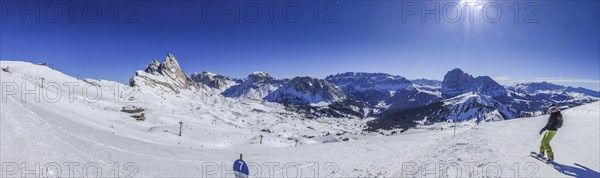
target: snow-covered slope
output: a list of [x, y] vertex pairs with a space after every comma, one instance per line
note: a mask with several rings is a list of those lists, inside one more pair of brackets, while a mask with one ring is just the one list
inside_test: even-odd
[[[424, 163], [441, 163], [458, 165], [462, 170], [462, 177], [467, 177], [471, 175], [475, 177], [588, 177], [600, 177], [600, 103], [598, 102], [563, 111], [564, 124], [553, 139], [551, 144], [555, 157], [556, 164], [549, 165], [530, 157], [528, 153], [538, 151], [542, 136], [537, 133], [545, 125], [548, 119], [548, 114], [536, 117], [517, 119], [488, 123], [477, 126], [471, 126], [466, 130], [456, 134], [454, 138], [441, 139], [424, 152], [418, 159], [411, 160], [407, 162]], [[456, 176], [456, 168], [451, 168], [448, 174]], [[471, 172], [466, 169], [473, 165], [476, 169]], [[432, 165], [428, 165], [427, 169], [435, 169]], [[407, 176], [399, 171], [396, 175]], [[414, 177], [421, 177], [421, 172]], [[489, 169], [487, 176], [485, 170]]]
[[[55, 163], [59, 165], [80, 163], [71, 176], [82, 177], [82, 166], [90, 164], [96, 165], [104, 177], [114, 177], [115, 162], [120, 169], [119, 176], [125, 176], [133, 170], [136, 177], [233, 177], [230, 166], [240, 153], [244, 153], [244, 159], [255, 166], [250, 168], [252, 177], [277, 177], [297, 175], [295, 170], [300, 170], [303, 177], [375, 177], [420, 177], [425, 172], [407, 167], [414, 164], [427, 166], [433, 163], [457, 163], [463, 167], [462, 176], [468, 175], [469, 164], [475, 163], [475, 177], [482, 177], [486, 173], [483, 168], [497, 164], [502, 170], [502, 176], [509, 177], [514, 175], [512, 171], [516, 162], [521, 176], [527, 175], [524, 169], [525, 164], [532, 163], [537, 171], [532, 177], [600, 176], [600, 142], [600, 102], [593, 103], [564, 111], [565, 122], [552, 143], [559, 164], [555, 169], [529, 157], [529, 152], [537, 150], [540, 137], [537, 133], [546, 122], [547, 116], [518, 119], [474, 125], [467, 123], [457, 124], [455, 138], [451, 125], [439, 124], [419, 126], [415, 129], [398, 134], [382, 130], [381, 134], [362, 132], [362, 128], [369, 119], [348, 119], [330, 118], [306, 119], [301, 115], [287, 111], [281, 104], [239, 99], [199, 93], [193, 90], [182, 90], [178, 93], [169, 92], [165, 93], [152, 87], [140, 85], [132, 88], [127, 85], [101, 80], [79, 80], [43, 66], [23, 62], [1, 61], [0, 68], [10, 67], [11, 73], [0, 72], [0, 82], [2, 86], [2, 101], [0, 109], [0, 162], [35, 169], [35, 163], [41, 164], [38, 173], [55, 177], [70, 177], [65, 166], [60, 173], [47, 164]], [[137, 121], [130, 116], [137, 114], [122, 112], [124, 108], [142, 108], [145, 115], [145, 121]], [[3, 169], [3, 176], [20, 177], [21, 173]], [[184, 121], [182, 136], [178, 137], [179, 121]], [[71, 95], [65, 85], [75, 86]], [[261, 134], [263, 138], [263, 144], [259, 144]], [[272, 164], [280, 164], [270, 170]], [[121, 92], [113, 93], [118, 87]], [[298, 147], [294, 146], [297, 139]]]
[[516, 118], [516, 112], [510, 108], [494, 100], [490, 97], [476, 93], [466, 93], [456, 97], [448, 99], [443, 101], [447, 109], [451, 111], [448, 116], [445, 117], [446, 119], [456, 121], [463, 121], [472, 119], [476, 119], [478, 121], [496, 121], [514, 118]]
[[[1, 61], [2, 68], [9, 66], [11, 73], [0, 72], [0, 78], [3, 85], [2, 120], [2, 159], [19, 162], [60, 161], [114, 161], [156, 164], [143, 169], [152, 170], [148, 176], [160, 168], [174, 168], [182, 158], [173, 159], [171, 166], [159, 167], [165, 159], [170, 160], [171, 150], [189, 151], [193, 148], [204, 149], [230, 149], [242, 145], [256, 145], [260, 140], [260, 135], [264, 136], [264, 143], [258, 147], [292, 147], [297, 139], [300, 145], [341, 141], [342, 133], [360, 133], [360, 126], [365, 121], [353, 119], [342, 120], [324, 117], [314, 120], [306, 120], [302, 115], [287, 111], [282, 105], [275, 103], [224, 97], [213, 93], [205, 93], [201, 90], [179, 90], [179, 92], [165, 92], [166, 88], [144, 85], [137, 85], [133, 87], [115, 82], [89, 79], [79, 80], [44, 66], [23, 62]], [[120, 111], [129, 108], [143, 108], [141, 113], [128, 113]], [[178, 137], [179, 121], [183, 121], [183, 133], [185, 137]], [[136, 121], [133, 117], [144, 113], [145, 121]], [[158, 175], [180, 175], [162, 173]], [[338, 132], [341, 136], [332, 136]], [[145, 158], [131, 158], [140, 156]], [[155, 75], [143, 72], [151, 76]], [[69, 90], [68, 86], [74, 86]]]

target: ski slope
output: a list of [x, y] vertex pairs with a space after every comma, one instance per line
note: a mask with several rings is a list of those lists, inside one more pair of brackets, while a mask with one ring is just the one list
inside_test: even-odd
[[[564, 124], [553, 139], [551, 143], [557, 165], [547, 165], [530, 157], [529, 152], [538, 152], [542, 136], [538, 134], [540, 129], [545, 126], [549, 115], [529, 118], [522, 118], [497, 122], [493, 122], [471, 127], [463, 132], [457, 134], [454, 138], [444, 139], [432, 145], [428, 151], [411, 162], [421, 163], [446, 163], [451, 164], [458, 163], [463, 170], [461, 176], [466, 177], [472, 175], [479, 177], [490, 175], [497, 175], [498, 167], [502, 177], [565, 177], [569, 176], [578, 177], [599, 177], [600, 163], [600, 103], [597, 102], [563, 111]], [[481, 168], [473, 172], [467, 170], [471, 164]], [[449, 175], [456, 175], [456, 168], [450, 168]], [[406, 176], [406, 174], [397, 173], [396, 175]], [[482, 172], [488, 170], [489, 174]], [[432, 165], [429, 169], [433, 169]]]
[[[2, 177], [42, 176], [57, 177], [79, 177], [88, 175], [106, 177], [233, 177], [231, 166], [241, 152], [250, 166], [250, 175], [256, 177], [437, 177], [444, 175], [468, 177], [500, 176], [513, 177], [517, 174], [521, 177], [598, 177], [600, 169], [600, 102], [593, 103], [563, 111], [565, 123], [551, 142], [558, 166], [547, 165], [530, 157], [529, 152], [538, 150], [541, 137], [538, 132], [545, 125], [548, 115], [481, 124], [463, 123], [456, 126], [441, 124], [426, 126], [389, 136], [361, 131], [368, 119], [344, 118], [329, 118], [307, 119], [296, 113], [288, 111], [281, 105], [274, 103], [223, 97], [210, 91], [185, 91], [178, 94], [168, 93], [150, 88], [129, 88], [125, 85], [110, 81], [98, 80], [80, 80], [43, 66], [17, 61], [0, 61], [1, 68], [10, 67], [11, 73], [0, 72], [2, 87], [2, 101], [0, 109], [0, 157]], [[146, 121], [137, 121], [120, 109], [133, 105], [144, 108]], [[183, 137], [178, 137], [179, 121], [183, 122]], [[64, 85], [77, 85], [71, 94]], [[259, 144], [260, 135], [264, 135], [263, 144]], [[72, 171], [67, 165], [78, 164]], [[99, 90], [103, 95], [95, 97]], [[44, 89], [40, 88], [43, 77]], [[121, 91], [113, 94], [116, 87]], [[297, 148], [294, 140], [298, 140]]]

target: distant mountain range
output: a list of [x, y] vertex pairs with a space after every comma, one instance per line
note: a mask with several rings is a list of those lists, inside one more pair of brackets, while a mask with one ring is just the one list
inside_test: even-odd
[[448, 72], [442, 81], [423, 79], [409, 80], [401, 76], [382, 73], [347, 72], [328, 76], [324, 79], [300, 76], [289, 79], [277, 79], [264, 72], [253, 72], [244, 79], [238, 79], [208, 72], [194, 73], [189, 77], [185, 74], [172, 54], [168, 54], [163, 63], [153, 60], [144, 70], [137, 71], [135, 76], [130, 79], [130, 87], [146, 85], [177, 94], [180, 90], [194, 90], [215, 93], [228, 97], [281, 103], [291, 109], [303, 113], [310, 117], [328, 116], [339, 117], [377, 117], [364, 129], [372, 131], [380, 129], [407, 129], [420, 124], [453, 121], [470, 121], [481, 122], [503, 120], [543, 113], [548, 105], [553, 103], [564, 109], [596, 101], [600, 98], [600, 92], [582, 88], [567, 87], [546, 82], [535, 83], [520, 83], [513, 86], [502, 86], [488, 76], [473, 76], [457, 68]]

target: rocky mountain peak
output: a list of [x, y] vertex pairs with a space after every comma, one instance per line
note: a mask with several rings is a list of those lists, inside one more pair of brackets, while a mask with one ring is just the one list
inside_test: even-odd
[[500, 96], [506, 94], [506, 89], [488, 76], [480, 76], [475, 78], [469, 74], [464, 72], [460, 69], [457, 68], [450, 71], [444, 76], [444, 80], [442, 82], [442, 94], [446, 97], [453, 97], [462, 94], [470, 92], [475, 92], [479, 93], [493, 97]]
[[[144, 72], [140, 71], [136, 72], [136, 76], [130, 79], [130, 85], [133, 86], [139, 85], [140, 83], [144, 83], [151, 86], [163, 86], [178, 93], [179, 89], [189, 89], [191, 85], [191, 80], [187, 76], [182, 70], [175, 57], [169, 52], [166, 57], [162, 63], [160, 63], [156, 60], [152, 60], [150, 64], [148, 64]], [[148, 74], [149, 74], [155, 77], [148, 76]]]
[[153, 74], [159, 74], [160, 72], [159, 70], [160, 66], [160, 62], [156, 60], [152, 60], [150, 64], [148, 64], [145, 70], [145, 72]]
[[161, 74], [162, 74], [170, 78], [186, 87], [190, 86], [189, 85], [188, 79], [184, 72], [182, 70], [175, 57], [170, 53], [169, 53], [160, 67]]
[[451, 84], [455, 84], [468, 83], [472, 81], [474, 79], [473, 76], [469, 75], [469, 74], [464, 72], [460, 69], [458, 68], [456, 68], [450, 71], [444, 76], [443, 83]]

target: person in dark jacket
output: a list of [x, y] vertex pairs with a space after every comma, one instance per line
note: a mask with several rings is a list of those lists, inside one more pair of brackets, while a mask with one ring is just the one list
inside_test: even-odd
[[550, 116], [547, 123], [545, 127], [541, 129], [539, 133], [541, 135], [546, 131], [541, 142], [541, 144], [539, 154], [540, 156], [544, 156], [544, 152], [546, 153], [548, 157], [547, 161], [553, 161], [554, 159], [554, 154], [550, 145], [550, 143], [552, 139], [556, 133], [559, 127], [561, 127], [562, 123], [562, 115], [559, 108], [552, 104], [550, 106], [548, 110], [550, 114]]

